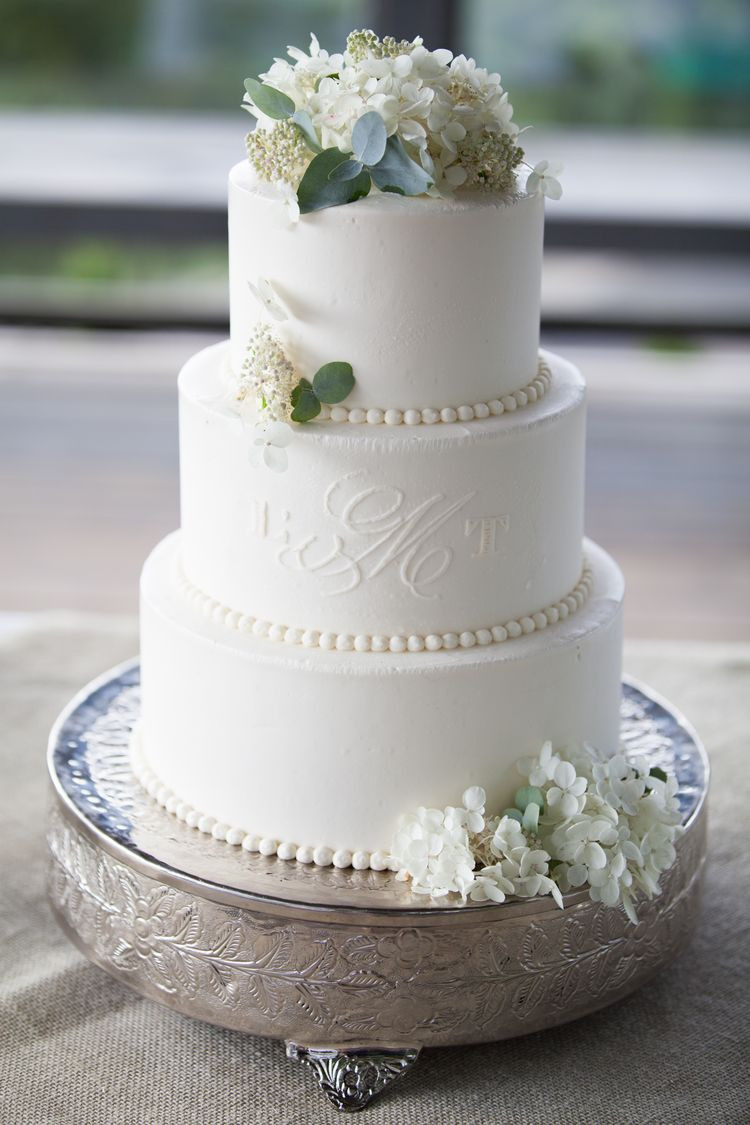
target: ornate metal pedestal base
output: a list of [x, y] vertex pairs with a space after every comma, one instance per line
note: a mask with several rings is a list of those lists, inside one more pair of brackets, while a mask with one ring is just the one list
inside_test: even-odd
[[65, 932], [90, 959], [141, 993], [186, 1014], [240, 1031], [286, 1039], [288, 1055], [310, 1065], [331, 1101], [340, 1109], [358, 1109], [416, 1062], [420, 1047], [489, 1041], [543, 1029], [582, 1016], [626, 995], [668, 962], [689, 936], [697, 909], [705, 850], [707, 762], [698, 740], [679, 717], [640, 686], [624, 684], [621, 735], [627, 751], [677, 773], [685, 828], [660, 898], [638, 904], [640, 923], [633, 927], [622, 912], [593, 904], [584, 891], [568, 895], [561, 911], [548, 899], [457, 907], [423, 902], [390, 873], [317, 868], [247, 853], [201, 835], [162, 811], [137, 785], [128, 765], [128, 738], [139, 711], [138, 664], [133, 661], [90, 685], [63, 713], [50, 738], [49, 765], [56, 798], [49, 822], [50, 902]]
[[301, 1061], [313, 1069], [323, 1091], [338, 1109], [351, 1112], [361, 1110], [390, 1083], [407, 1072], [416, 1062], [421, 1048], [381, 1048], [377, 1050], [370, 1048], [304, 1047], [288, 1040], [286, 1047], [287, 1058]]

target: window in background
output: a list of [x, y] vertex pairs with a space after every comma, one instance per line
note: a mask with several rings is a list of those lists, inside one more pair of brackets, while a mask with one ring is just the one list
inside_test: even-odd
[[750, 124], [750, 6], [743, 0], [633, 0], [626, 3], [576, 0], [554, 3], [544, 0], [468, 0], [460, 5], [459, 40], [466, 53], [480, 57], [487, 66], [499, 69], [516, 105], [518, 120], [538, 123], [683, 129], [692, 131], [745, 128]]
[[289, 0], [273, 5], [264, 0], [121, 0], [109, 4], [87, 0], [0, 0], [0, 106], [230, 111], [238, 100], [238, 75], [260, 71], [291, 42], [305, 47], [312, 29], [329, 50], [341, 49], [351, 27], [373, 25], [380, 33], [411, 34], [416, 26], [455, 38], [451, 46], [501, 70], [525, 119], [541, 123], [593, 123], [617, 127], [631, 125], [693, 129], [741, 127], [750, 123], [750, 8], [744, 0], [654, 0], [569, 0], [556, 4], [543, 0], [404, 0]]
[[[539, 125], [523, 142], [531, 154], [545, 126], [567, 126], [567, 151], [548, 150], [566, 159], [575, 128], [598, 126], [594, 148], [578, 135], [569, 168], [586, 167], [589, 184], [599, 173], [611, 219], [631, 199], [632, 180], [612, 169], [612, 150], [631, 128], [671, 128], [680, 148], [669, 160], [668, 175], [701, 192], [689, 162], [700, 162], [700, 173], [720, 162], [724, 185], [744, 183], [737, 160], [729, 164], [714, 146], [723, 137], [738, 150], [737, 128], [750, 122], [750, 9], [744, 0], [636, 0], [626, 5], [614, 0], [335, 0], [119, 0], [0, 0], [0, 319], [35, 322], [221, 326], [226, 317], [225, 169], [242, 156], [247, 119], [240, 109], [243, 77], [263, 71], [291, 42], [305, 48], [313, 28], [326, 48], [342, 49], [348, 30], [358, 25], [408, 38], [421, 28], [432, 46], [444, 42], [500, 70], [514, 102], [517, 122]], [[567, 191], [563, 207], [549, 216], [548, 245], [603, 250], [612, 234], [577, 212], [578, 227], [562, 221], [576, 193]], [[746, 293], [720, 264], [716, 319], [733, 324]], [[635, 239], [629, 227], [620, 239], [629, 253], [665, 237], [663, 215], [645, 215], [650, 228]], [[626, 169], [644, 165], [665, 147], [662, 134], [625, 161]], [[712, 226], [721, 226], [736, 258], [742, 239], [724, 215], [716, 215]], [[671, 242], [686, 242], [680, 229]], [[714, 148], [697, 147], [706, 137]]]
[[288, 0], [273, 5], [266, 0], [117, 0], [113, 3], [89, 0], [0, 0], [0, 106], [229, 111], [241, 101], [243, 77], [266, 68], [273, 56], [283, 54], [287, 43], [305, 45], [314, 29], [324, 43], [342, 43], [352, 26], [363, 23], [367, 4], [350, 0]]

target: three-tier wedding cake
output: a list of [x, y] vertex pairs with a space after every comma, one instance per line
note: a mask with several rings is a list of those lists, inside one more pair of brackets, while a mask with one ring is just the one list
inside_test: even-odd
[[229, 175], [230, 340], [195, 354], [179, 375], [182, 527], [156, 547], [142, 574], [142, 718], [134, 742], [135, 771], [171, 813], [228, 844], [299, 862], [381, 869], [393, 864], [392, 843], [403, 813], [452, 805], [468, 789], [466, 808], [449, 810], [455, 830], [468, 832], [485, 804], [498, 812], [512, 805], [520, 780], [514, 763], [551, 742], [553, 782], [557, 751], [589, 744], [605, 759], [618, 751], [623, 580], [613, 559], [583, 535], [585, 388], [579, 372], [563, 358], [538, 349], [544, 196], [560, 194], [548, 164], [526, 166], [501, 80], [462, 57], [360, 32], [350, 36], [344, 55], [327, 55], [316, 43], [247, 84], [247, 105], [258, 120], [244, 160]]

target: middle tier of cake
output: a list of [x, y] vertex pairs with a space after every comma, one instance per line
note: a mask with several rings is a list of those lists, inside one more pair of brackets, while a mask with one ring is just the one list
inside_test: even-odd
[[222, 343], [197, 354], [180, 374], [180, 441], [182, 520], [181, 581], [232, 621], [250, 620], [258, 635], [367, 652], [442, 647], [444, 636], [466, 645], [503, 639], [506, 625], [528, 632], [554, 622], [565, 599], [580, 603], [582, 560], [585, 417], [585, 387], [577, 370], [560, 358], [544, 353], [545, 393], [496, 415], [464, 422], [396, 426], [322, 422], [296, 427], [283, 474], [249, 464], [253, 432], [240, 418], [227, 387], [227, 345]]

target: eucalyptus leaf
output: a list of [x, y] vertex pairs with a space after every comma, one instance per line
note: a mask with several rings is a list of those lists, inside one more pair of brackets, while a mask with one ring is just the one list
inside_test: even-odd
[[314, 393], [321, 402], [328, 404], [334, 404], [339, 403], [348, 396], [354, 385], [355, 381], [351, 364], [345, 362], [333, 361], [322, 366], [314, 376], [312, 386]]
[[296, 422], [303, 423], [313, 420], [320, 413], [321, 407], [320, 401], [312, 389], [306, 388], [298, 387], [299, 393], [291, 415], [291, 419]]
[[347, 160], [333, 168], [329, 175], [329, 180], [334, 181], [348, 181], [353, 179], [363, 171], [363, 166], [361, 162], [357, 160]]
[[652, 776], [657, 778], [663, 782], [667, 782], [667, 775], [665, 771], [659, 767], [652, 767], [649, 772], [649, 776]]
[[352, 147], [355, 158], [367, 166], [376, 165], [383, 157], [385, 153], [387, 140], [387, 133], [385, 124], [380, 114], [371, 110], [358, 119], [352, 130]]
[[292, 99], [280, 91], [253, 78], [245, 79], [245, 88], [257, 109], [270, 118], [278, 120], [284, 119], [293, 115], [295, 111], [295, 105]]
[[544, 809], [544, 794], [537, 786], [522, 786], [516, 791], [514, 799], [517, 808], [524, 812], [529, 804], [535, 804], [539, 807], [540, 811]]
[[341, 164], [349, 160], [349, 156], [336, 148], [327, 149], [315, 156], [308, 166], [301, 180], [297, 193], [301, 213], [307, 213], [333, 206], [350, 203], [367, 195], [370, 189], [371, 183], [369, 174], [364, 170], [352, 179], [334, 181], [330, 176], [331, 172]]
[[409, 156], [401, 140], [396, 134], [387, 139], [384, 155], [380, 161], [369, 169], [373, 181], [381, 191], [389, 191], [411, 196], [423, 193], [433, 184], [429, 174]]
[[291, 120], [296, 124], [304, 136], [308, 146], [314, 153], [320, 153], [322, 149], [317, 137], [311, 118], [308, 112], [304, 110], [296, 110], [291, 116]]
[[301, 378], [298, 384], [294, 388], [291, 393], [290, 400], [292, 406], [295, 407], [299, 400], [300, 396], [303, 391], [312, 389], [312, 384], [306, 378]]

